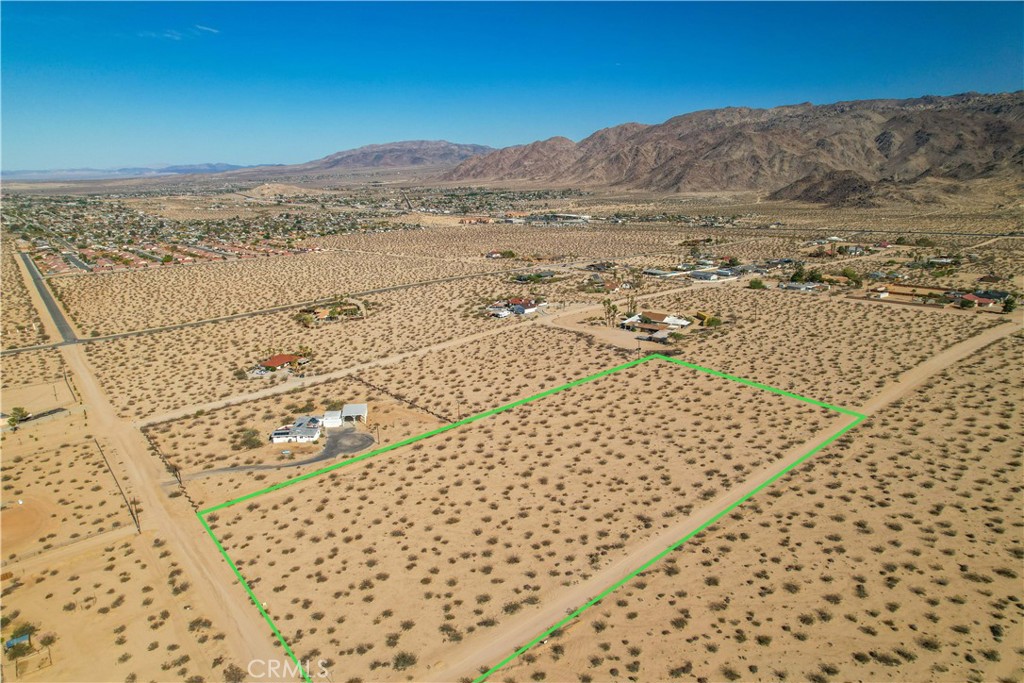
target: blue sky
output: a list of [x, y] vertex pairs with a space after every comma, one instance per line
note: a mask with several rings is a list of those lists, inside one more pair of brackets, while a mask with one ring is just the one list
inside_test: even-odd
[[502, 146], [562, 135], [578, 140], [600, 128], [629, 121], [656, 123], [685, 112], [732, 105], [762, 107], [803, 102], [1017, 90], [1024, 87], [1024, 3], [473, 3], [2, 3], [1, 73], [2, 168], [8, 169], [110, 167], [162, 163], [296, 163], [365, 144], [411, 139], [440, 139]]

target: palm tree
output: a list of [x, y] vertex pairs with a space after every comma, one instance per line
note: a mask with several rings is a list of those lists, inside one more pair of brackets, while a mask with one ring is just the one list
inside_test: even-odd
[[13, 407], [8, 417], [7, 422], [13, 431], [17, 431], [19, 423], [28, 417], [28, 412], [22, 407]]

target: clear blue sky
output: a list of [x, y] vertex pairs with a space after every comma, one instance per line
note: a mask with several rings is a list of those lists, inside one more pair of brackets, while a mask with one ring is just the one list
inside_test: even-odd
[[364, 144], [411, 139], [440, 139], [502, 146], [562, 135], [578, 140], [600, 128], [629, 121], [656, 123], [685, 112], [732, 105], [764, 107], [808, 101], [822, 103], [852, 99], [1019, 90], [1024, 86], [1024, 3], [1011, 3], [565, 3], [104, 3], [2, 3], [2, 167], [9, 170], [224, 161], [241, 164], [302, 162]]

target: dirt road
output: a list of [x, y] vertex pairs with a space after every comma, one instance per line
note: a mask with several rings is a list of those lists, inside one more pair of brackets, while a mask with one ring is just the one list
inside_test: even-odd
[[167, 476], [159, 460], [149, 453], [147, 443], [139, 431], [120, 419], [96, 380], [80, 345], [60, 347], [68, 368], [74, 375], [83, 403], [90, 417], [90, 428], [108, 448], [109, 456], [122, 462], [128, 475], [127, 492], [141, 502], [141, 523], [143, 531], [167, 540], [192, 587], [186, 599], [214, 617], [216, 626], [226, 633], [225, 644], [235, 662], [244, 668], [251, 659], [281, 658], [280, 651], [274, 646], [269, 628], [242, 589], [235, 585], [235, 575], [220, 556], [184, 498], [171, 499], [161, 490], [160, 481]]
[[[542, 603], [539, 609], [508, 621], [486, 640], [470, 639], [462, 645], [452, 648], [444, 660], [433, 664], [424, 681], [443, 682], [475, 677], [482, 667], [493, 666], [588, 601], [629, 574], [648, 560], [698, 528], [754, 489], [794, 464], [825, 439], [822, 435], [789, 450], [785, 457], [754, 473], [684, 520], [665, 528], [649, 539], [634, 547], [613, 563], [594, 574], [591, 578]], [[952, 346], [931, 359], [906, 372], [859, 409], [868, 417], [910, 393], [937, 373], [1020, 329], [1020, 321], [1016, 319], [989, 329], [970, 339]], [[851, 417], [843, 416], [831, 421], [823, 434], [830, 434], [851, 422]]]

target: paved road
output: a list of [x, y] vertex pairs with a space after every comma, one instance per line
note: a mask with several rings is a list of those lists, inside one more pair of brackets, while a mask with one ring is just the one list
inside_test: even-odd
[[86, 272], [91, 272], [91, 267], [79, 258], [77, 255], [70, 251], [65, 251], [60, 254], [69, 261], [74, 266]]
[[33, 284], [42, 300], [50, 316], [55, 324], [65, 343], [75, 342], [78, 338], [74, 330], [67, 320], [62, 311], [44, 282], [38, 269], [27, 253], [18, 253], [29, 273]]
[[[167, 540], [176, 552], [176, 560], [192, 585], [188, 599], [203, 606], [203, 610], [217, 617], [217, 627], [226, 633], [224, 644], [229, 660], [242, 663], [257, 659], [271, 659], [281, 657], [276, 641], [245, 592], [238, 590], [234, 574], [213, 545], [184, 497], [172, 499], [163, 493], [160, 482], [167, 477], [162, 463], [149, 452], [149, 446], [142, 434], [127, 422], [119, 419], [86, 358], [83, 345], [75, 343], [74, 333], [44, 286], [37, 270], [25, 254], [22, 261], [32, 278], [36, 293], [44, 304], [39, 311], [44, 327], [60, 329], [66, 338], [60, 349], [68, 371], [74, 377], [83, 409], [88, 411], [91, 427], [109, 449], [110, 458], [122, 464], [126, 473], [125, 488], [140, 501], [142, 530]], [[74, 545], [40, 556], [39, 561], [51, 562], [65, 553], [70, 556], [92, 545]], [[146, 564], [157, 564], [154, 547], [143, 542], [138, 549]]]

